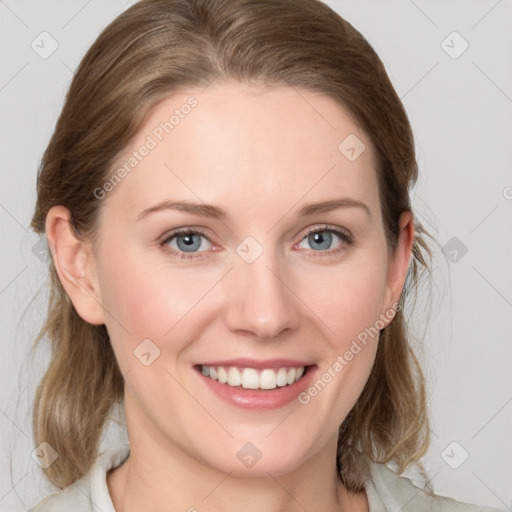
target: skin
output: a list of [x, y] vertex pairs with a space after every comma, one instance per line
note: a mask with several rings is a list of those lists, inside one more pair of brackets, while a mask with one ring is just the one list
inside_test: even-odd
[[[188, 90], [173, 94], [153, 111], [118, 163], [143, 144], [148, 134], [193, 94], [199, 104], [103, 199], [96, 240], [79, 241], [68, 227], [69, 213], [62, 205], [51, 209], [47, 218], [47, 234], [59, 276], [81, 317], [92, 324], [106, 324], [125, 382], [125, 413], [132, 454], [123, 465], [108, 473], [107, 482], [116, 510], [126, 512], [145, 510], [221, 510], [270, 511], [321, 510], [368, 511], [366, 493], [348, 493], [337, 476], [335, 460], [338, 427], [358, 399], [369, 375], [377, 348], [377, 338], [372, 339], [307, 406], [294, 401], [280, 409], [254, 412], [228, 405], [199, 382], [193, 363], [246, 356], [257, 359], [290, 358], [315, 362], [320, 377], [366, 328], [370, 327], [399, 300], [411, 254], [414, 233], [411, 213], [401, 214], [398, 246], [393, 255], [388, 252], [382, 220], [374, 153], [368, 138], [341, 107], [327, 96], [283, 86], [273, 88], [226, 83], [201, 90]], [[169, 250], [178, 243], [158, 244], [171, 230], [184, 227], [202, 228], [207, 237], [192, 259], [181, 258]], [[145, 210], [170, 199], [212, 204], [227, 211], [224, 220], [168, 209], [136, 219]], [[362, 202], [369, 208], [346, 207], [301, 218], [295, 214], [303, 205], [348, 197]], [[352, 233], [353, 244], [334, 236], [328, 249], [319, 248], [307, 235], [308, 229], [323, 230], [327, 227]], [[355, 134], [367, 147], [355, 161], [349, 161], [337, 148], [349, 134]], [[147, 337], [160, 349], [160, 356], [147, 367], [132, 352]], [[247, 236], [252, 236], [264, 251], [253, 263], [247, 263], [235, 250]], [[246, 468], [235, 455], [250, 440], [263, 455], [253, 468]]]

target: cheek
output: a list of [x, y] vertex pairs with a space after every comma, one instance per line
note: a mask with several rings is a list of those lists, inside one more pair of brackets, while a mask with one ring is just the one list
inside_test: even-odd
[[[150, 339], [161, 349], [171, 348], [174, 352], [180, 349], [179, 345], [181, 337], [176, 336], [183, 326], [188, 325], [189, 337], [193, 337], [194, 326], [189, 320], [196, 310], [204, 309], [201, 299], [205, 297], [222, 275], [221, 270], [209, 269], [202, 270], [180, 269], [168, 265], [163, 261], [126, 254], [122, 259], [114, 258], [114, 248], [108, 258], [102, 258], [99, 270], [103, 304], [106, 310], [106, 325], [115, 348], [129, 354], [145, 339]], [[184, 337], [183, 344], [188, 340]]]
[[[323, 279], [317, 274], [315, 279], [311, 276], [304, 284], [304, 296], [309, 298], [305, 300], [318, 317], [317, 326], [321, 326], [324, 341], [316, 379], [312, 384], [299, 398], [299, 402], [307, 406], [310, 415], [326, 418], [325, 425], [329, 425], [330, 429], [336, 429], [354, 406], [361, 394], [370, 374], [378, 347], [379, 333], [376, 323], [381, 312], [381, 298], [385, 283], [385, 274], [382, 267], [367, 260], [365, 265], [353, 264], [340, 268], [338, 272], [332, 272]], [[323, 294], [318, 290], [323, 282]]]
[[337, 350], [341, 350], [367, 328], [374, 326], [383, 308], [382, 300], [386, 284], [386, 267], [379, 257], [369, 254], [364, 257], [359, 256], [336, 267], [309, 273], [302, 273], [299, 295], [304, 302], [324, 324], [326, 335], [330, 342]]

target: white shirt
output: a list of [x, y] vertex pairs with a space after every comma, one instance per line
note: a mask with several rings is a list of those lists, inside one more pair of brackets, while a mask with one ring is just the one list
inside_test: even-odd
[[[410, 479], [398, 475], [385, 465], [376, 463], [370, 462], [370, 473], [367, 478], [365, 489], [369, 505], [369, 512], [500, 512], [496, 509], [467, 504], [442, 496], [431, 496], [413, 484]], [[75, 483], [63, 490], [52, 494], [41, 501], [27, 512], [116, 512], [109, 493], [106, 479], [106, 475], [109, 470], [122, 464], [129, 455], [129, 444], [123, 444], [109, 449], [99, 455], [89, 473]]]

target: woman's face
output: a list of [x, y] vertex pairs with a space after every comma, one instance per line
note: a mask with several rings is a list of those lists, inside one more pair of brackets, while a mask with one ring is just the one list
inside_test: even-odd
[[173, 94], [151, 113], [138, 135], [112, 169], [119, 178], [95, 192], [102, 200], [99, 234], [92, 252], [95, 272], [89, 275], [101, 307], [96, 322], [106, 324], [125, 382], [125, 402], [128, 430], [133, 448], [179, 453], [221, 471], [237, 474], [284, 474], [327, 451], [333, 459], [339, 426], [357, 400], [370, 373], [379, 341], [375, 333], [393, 318], [392, 306], [400, 294], [410, 254], [411, 221], [393, 259], [388, 256], [382, 220], [374, 155], [368, 139], [339, 105], [325, 96], [291, 88], [228, 84]]

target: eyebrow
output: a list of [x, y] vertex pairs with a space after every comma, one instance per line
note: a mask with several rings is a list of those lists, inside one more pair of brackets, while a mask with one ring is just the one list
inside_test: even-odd
[[[228, 216], [225, 210], [217, 206], [186, 201], [164, 201], [150, 208], [148, 208], [141, 212], [137, 218], [138, 221], [153, 213], [165, 210], [177, 210], [201, 216], [213, 218], [222, 220], [227, 219]], [[296, 212], [296, 216], [303, 217], [321, 213], [326, 213], [341, 208], [359, 208], [366, 212], [369, 217], [371, 217], [371, 212], [367, 205], [360, 201], [350, 198], [343, 198], [341, 199], [331, 200], [318, 203], [309, 204], [304, 206]]]
[[329, 212], [339, 208], [349, 208], [347, 207], [361, 208], [371, 218], [371, 213], [369, 207], [361, 201], [350, 198], [341, 198], [343, 199], [332, 200], [303, 206], [296, 214], [301, 217], [321, 213]]

